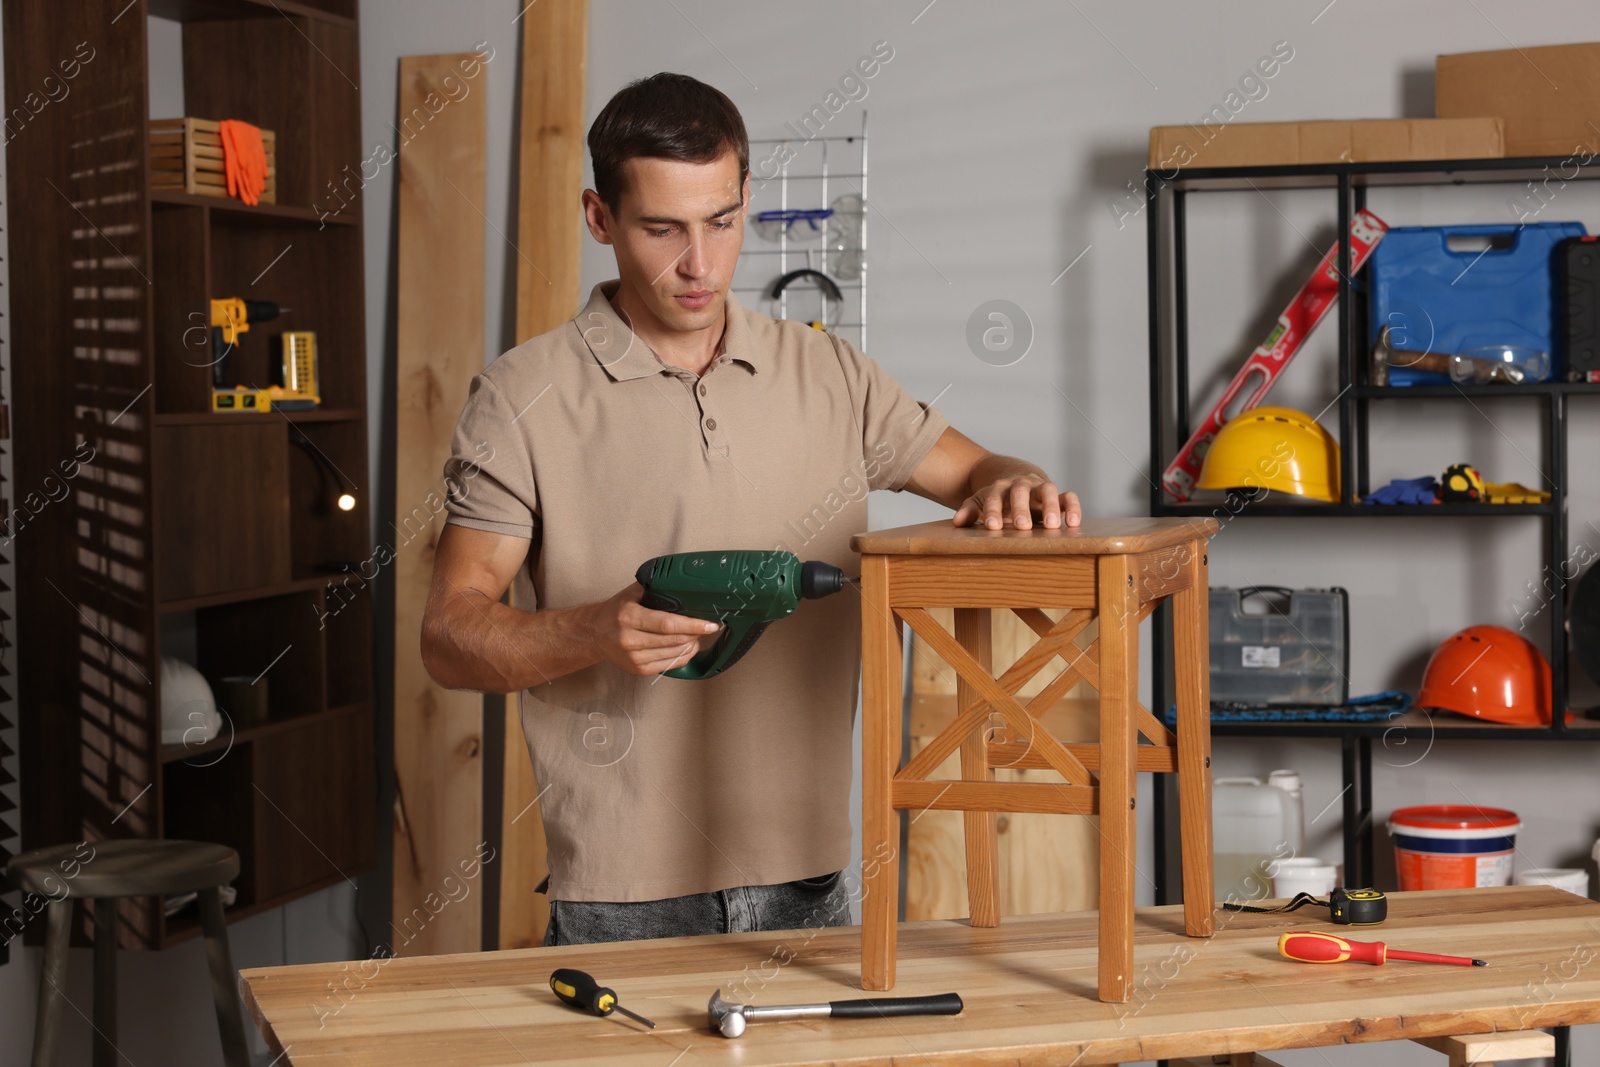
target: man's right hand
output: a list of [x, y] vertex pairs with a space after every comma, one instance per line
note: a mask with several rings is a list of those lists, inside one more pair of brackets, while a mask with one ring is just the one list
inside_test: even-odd
[[526, 563], [530, 540], [447, 523], [435, 548], [434, 573], [419, 646], [424, 667], [442, 687], [490, 692], [513, 692], [542, 685], [600, 662], [609, 662], [630, 673], [655, 676], [687, 663], [700, 649], [712, 647], [720, 636], [718, 624], [642, 606], [643, 587], [634, 582], [606, 601], [568, 608], [525, 611], [499, 602], [513, 578]]
[[594, 646], [604, 660], [629, 673], [640, 675], [657, 675], [688, 663], [697, 653], [715, 643], [720, 626], [713, 622], [645, 607], [641, 602], [644, 592], [643, 586], [635, 581], [607, 600], [585, 607], [585, 625]]

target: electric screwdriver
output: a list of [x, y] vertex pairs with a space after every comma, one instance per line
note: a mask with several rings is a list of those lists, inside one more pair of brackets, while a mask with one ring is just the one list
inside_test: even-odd
[[838, 568], [820, 561], [801, 562], [792, 552], [780, 550], [727, 550], [678, 553], [654, 557], [641, 564], [634, 577], [646, 589], [641, 603], [646, 607], [721, 623], [725, 627], [717, 643], [682, 666], [665, 672], [670, 677], [694, 680], [708, 678], [729, 668], [751, 648], [770, 623], [794, 613], [801, 599], [817, 599], [840, 591], [847, 582], [855, 582]]

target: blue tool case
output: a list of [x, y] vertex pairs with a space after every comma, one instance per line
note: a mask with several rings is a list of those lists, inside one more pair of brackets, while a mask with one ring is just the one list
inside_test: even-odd
[[[1587, 233], [1581, 222], [1391, 228], [1373, 252], [1368, 266], [1371, 298], [1369, 343], [1375, 344], [1383, 326], [1390, 326], [1389, 344], [1395, 349], [1451, 355], [1489, 344], [1527, 346], [1548, 354], [1554, 354], [1552, 287], [1554, 249], [1562, 240]], [[1397, 367], [1389, 371], [1390, 385], [1449, 383], [1447, 374]]]

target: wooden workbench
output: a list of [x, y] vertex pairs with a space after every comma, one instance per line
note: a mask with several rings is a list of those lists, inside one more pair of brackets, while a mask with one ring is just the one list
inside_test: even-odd
[[[1014, 918], [992, 929], [949, 920], [909, 924], [900, 933], [898, 996], [959, 992], [967, 1006], [962, 1016], [752, 1023], [743, 1037], [731, 1041], [707, 1030], [705, 1001], [719, 985], [726, 997], [764, 1005], [860, 997], [858, 928], [509, 951], [243, 971], [248, 1005], [282, 1064], [298, 1067], [595, 1063], [660, 1067], [695, 1064], [1095, 1064], [1600, 1022], [1600, 905], [1547, 886], [1394, 894], [1387, 923], [1355, 935], [1406, 949], [1474, 955], [1491, 961], [1487, 968], [1392, 963], [1385, 966], [1297, 964], [1276, 956], [1277, 934], [1293, 928], [1346, 932], [1303, 910], [1298, 917], [1217, 913], [1217, 934], [1207, 941], [1184, 937], [1181, 906], [1137, 911], [1134, 997], [1127, 1005], [1096, 1000], [1095, 913]], [[580, 966], [617, 991], [620, 1002], [659, 1024], [650, 1032], [617, 1016], [596, 1019], [557, 1002], [546, 983], [557, 966]]]

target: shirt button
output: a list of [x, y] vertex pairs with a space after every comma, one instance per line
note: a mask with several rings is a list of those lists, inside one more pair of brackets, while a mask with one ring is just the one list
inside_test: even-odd
[[699, 387], [699, 393], [702, 397], [707, 395], [707, 387], [702, 383]]
[[706, 420], [706, 428], [711, 431], [715, 431], [717, 427], [716, 419], [711, 418]]

